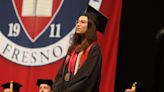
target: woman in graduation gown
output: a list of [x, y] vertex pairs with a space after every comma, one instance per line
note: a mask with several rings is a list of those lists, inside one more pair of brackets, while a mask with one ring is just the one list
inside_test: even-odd
[[54, 92], [99, 92], [99, 88], [101, 75], [101, 69], [102, 57], [100, 48], [97, 42], [96, 43], [97, 38], [96, 33], [96, 15], [95, 17], [94, 13], [86, 13], [82, 15], [81, 15], [77, 21], [76, 20], [75, 30], [76, 30], [74, 35], [72, 39], [71, 38], [72, 42], [68, 50], [68, 52], [64, 61], [55, 78], [53, 88], [54, 88]]

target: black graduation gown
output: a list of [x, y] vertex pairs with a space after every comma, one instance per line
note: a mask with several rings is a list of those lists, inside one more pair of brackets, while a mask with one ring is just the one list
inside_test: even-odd
[[63, 73], [64, 65], [64, 61], [61, 67], [58, 72], [54, 81], [53, 90], [55, 92], [99, 92], [99, 88], [101, 75], [101, 69], [102, 57], [99, 45], [96, 43], [95, 45], [94, 43], [90, 50], [88, 54], [88, 57], [83, 65], [78, 71], [76, 74], [77, 75], [74, 75], [70, 81], [65, 81], [64, 78], [65, 75]]

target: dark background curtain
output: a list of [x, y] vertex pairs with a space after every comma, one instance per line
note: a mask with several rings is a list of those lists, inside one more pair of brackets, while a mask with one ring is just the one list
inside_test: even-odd
[[[137, 92], [164, 92], [163, 88], [164, 88], [162, 83], [164, 82], [161, 76], [163, 76], [164, 74], [164, 69], [161, 67], [164, 67], [163, 61], [159, 58], [159, 50], [160, 52], [163, 47], [157, 42], [159, 42], [157, 38], [156, 39], [156, 34], [160, 31], [163, 26], [164, 28], [164, 7], [162, 1], [156, 0], [127, 0], [123, 0], [122, 14], [121, 21], [121, 26], [120, 30], [119, 43], [117, 68], [115, 88], [115, 92], [123, 92], [126, 88], [130, 88], [133, 82], [137, 81]], [[161, 43], [163, 42], [164, 44], [164, 41], [160, 41]]]

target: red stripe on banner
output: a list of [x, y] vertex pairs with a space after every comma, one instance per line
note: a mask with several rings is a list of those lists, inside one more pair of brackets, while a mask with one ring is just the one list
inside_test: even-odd
[[[37, 66], [33, 67], [27, 66], [23, 66], [13, 63], [10, 61], [9, 61], [1, 56], [0, 57], [0, 76], [1, 74], [0, 79], [0, 85], [7, 82], [11, 81], [11, 80], [22, 84], [23, 85], [21, 89], [20, 88], [20, 92], [38, 92], [38, 91], [37, 87], [38, 88], [36, 84], [37, 79], [41, 78], [46, 79], [54, 79], [54, 76], [56, 76], [56, 74], [61, 64], [62, 59], [57, 61], [58, 62], [53, 63], [43, 66]], [[2, 89], [3, 88], [0, 88], [0, 92]]]
[[122, 0], [103, 0], [102, 5], [100, 9], [101, 12], [109, 18], [109, 20], [104, 34], [99, 34], [98, 32], [98, 41], [102, 49], [103, 62], [102, 63], [102, 74], [101, 79], [100, 92], [114, 92], [115, 78], [116, 70], [117, 56], [118, 44], [119, 36], [120, 24], [121, 12], [122, 4]]

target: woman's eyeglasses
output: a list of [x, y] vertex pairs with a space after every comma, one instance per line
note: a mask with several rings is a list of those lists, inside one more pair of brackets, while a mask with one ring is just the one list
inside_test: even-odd
[[78, 20], [74, 22], [76, 23], [75, 24], [81, 23], [79, 24], [84, 24], [89, 23], [85, 20]]

